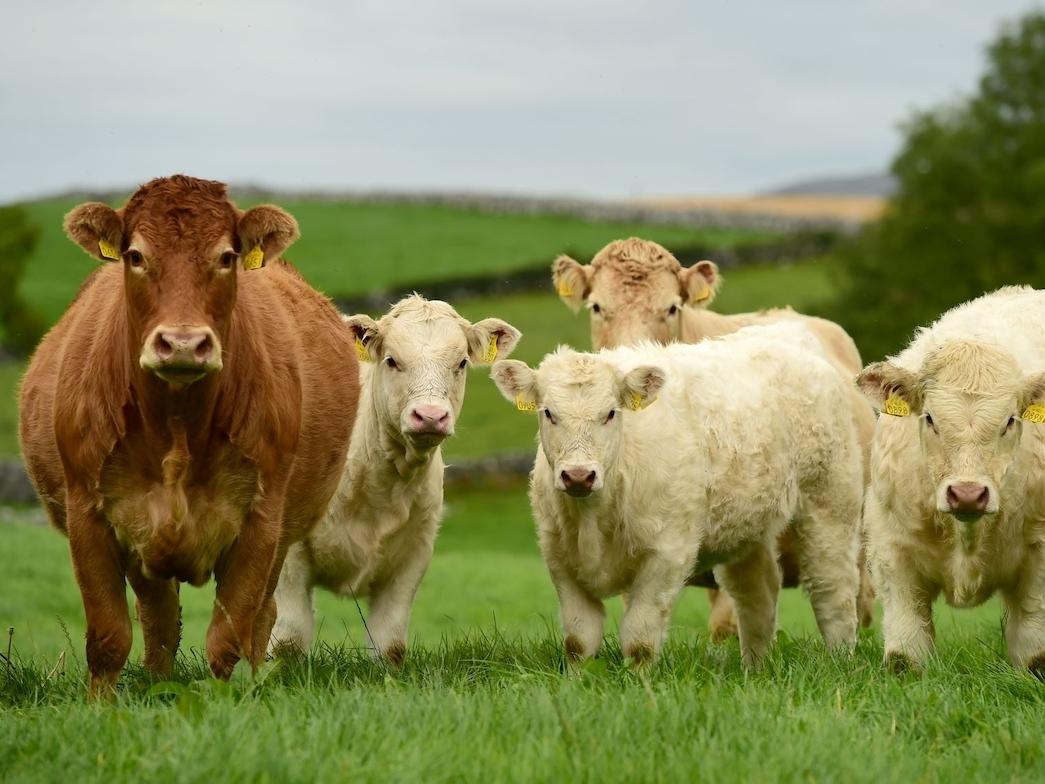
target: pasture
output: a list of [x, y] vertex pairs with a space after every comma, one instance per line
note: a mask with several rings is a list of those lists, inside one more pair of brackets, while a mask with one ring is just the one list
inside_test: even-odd
[[[366, 605], [317, 592], [318, 644], [308, 658], [265, 665], [255, 679], [241, 665], [228, 685], [210, 679], [201, 650], [214, 587], [183, 588], [183, 645], [173, 681], [152, 683], [142, 670], [140, 629], [114, 705], [91, 704], [84, 699], [83, 611], [64, 538], [45, 526], [39, 509], [0, 509], [0, 697], [0, 780], [285, 780], [621, 780], [942, 781], [956, 778], [1039, 781], [1045, 774], [1045, 686], [1006, 665], [997, 602], [963, 613], [937, 608], [938, 654], [922, 676], [894, 676], [883, 670], [879, 628], [863, 631], [854, 656], [830, 656], [823, 650], [808, 603], [798, 591], [783, 592], [777, 646], [761, 673], [743, 671], [736, 641], [711, 646], [706, 632], [707, 603], [702, 591], [687, 588], [676, 610], [665, 655], [649, 671], [636, 671], [623, 661], [615, 638], [621, 603], [611, 602], [606, 645], [599, 659], [570, 672], [561, 653], [555, 595], [539, 555], [523, 485], [449, 493], [445, 523], [413, 611], [410, 652], [401, 671], [370, 662], [364, 651]], [[282, 203], [301, 221], [304, 237], [289, 255], [316, 286], [335, 297], [473, 272], [504, 272], [549, 262], [563, 250], [585, 260], [608, 239], [635, 233], [672, 245], [698, 243], [729, 245], [751, 234], [601, 223], [546, 216], [493, 216], [449, 208]], [[587, 315], [572, 315], [548, 285], [547, 291], [453, 302], [469, 320], [498, 315], [524, 332], [516, 357], [533, 363], [559, 342], [588, 347]], [[785, 304], [812, 311], [831, 296], [831, 261], [815, 260], [787, 266], [724, 270], [726, 283], [715, 309], [731, 312]], [[484, 371], [473, 371], [457, 436], [443, 448], [449, 460], [531, 448], [535, 421], [504, 403]], [[26, 298], [52, 321], [64, 309], [92, 262], [60, 234], [60, 217], [72, 203], [53, 201], [29, 205], [45, 231], [23, 284]], [[0, 456], [17, 454], [13, 397], [21, 365], [0, 367]]]
[[[185, 637], [175, 681], [153, 684], [134, 663], [126, 671], [115, 706], [87, 704], [83, 696], [82, 611], [63, 538], [29, 521], [37, 512], [6, 510], [0, 528], [0, 548], [9, 555], [0, 574], [0, 623], [15, 630], [0, 670], [0, 777], [7, 781], [165, 779], [182, 780], [496, 780], [657, 781], [662, 780], [857, 781], [1040, 780], [1045, 771], [1045, 687], [1004, 663], [997, 603], [963, 613], [938, 608], [939, 654], [923, 676], [893, 676], [882, 669], [878, 630], [864, 631], [853, 657], [831, 657], [822, 649], [807, 602], [798, 591], [784, 591], [777, 647], [763, 672], [752, 675], [741, 670], [737, 642], [712, 647], [706, 636], [706, 602], [701, 591], [687, 589], [678, 607], [665, 657], [644, 675], [623, 663], [614, 637], [621, 606], [612, 602], [604, 654], [577, 673], [567, 673], [558, 640], [555, 599], [535, 542], [523, 488], [450, 495], [448, 516], [415, 608], [411, 650], [400, 672], [371, 663], [361, 649], [365, 633], [355, 603], [319, 594], [320, 640], [312, 656], [292, 664], [267, 665], [256, 680], [239, 670], [229, 686], [210, 680], [200, 651], [213, 588], [183, 589]], [[138, 629], [132, 663], [141, 655]]]

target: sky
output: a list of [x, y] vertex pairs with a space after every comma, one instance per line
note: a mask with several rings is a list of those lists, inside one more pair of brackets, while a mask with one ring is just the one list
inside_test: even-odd
[[481, 191], [616, 198], [665, 194], [744, 194], [814, 176], [884, 171], [899, 146], [901, 123], [913, 113], [972, 92], [985, 63], [984, 48], [1003, 23], [1040, 4], [1014, 0], [696, 0], [627, 2], [575, 0], [297, 0], [138, 0], [2, 0], [0, 15], [0, 203], [75, 188], [126, 187], [176, 171], [235, 183], [297, 189]]

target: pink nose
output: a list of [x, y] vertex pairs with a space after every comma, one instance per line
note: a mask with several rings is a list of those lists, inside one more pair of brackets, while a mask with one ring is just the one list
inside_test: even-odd
[[409, 416], [410, 428], [413, 433], [422, 434], [445, 435], [450, 432], [451, 420], [450, 412], [443, 407], [432, 405], [421, 405], [412, 409]]
[[987, 487], [978, 483], [962, 482], [947, 486], [946, 498], [948, 506], [952, 513], [957, 514], [980, 515], [986, 511], [989, 500], [989, 491]]
[[567, 492], [572, 495], [588, 495], [593, 489], [597, 476], [596, 471], [586, 468], [575, 468], [561, 471], [560, 477]]
[[152, 348], [155, 356], [164, 367], [183, 367], [206, 366], [212, 364], [215, 354], [216, 342], [213, 331], [207, 327], [175, 327], [158, 329], [153, 338]]

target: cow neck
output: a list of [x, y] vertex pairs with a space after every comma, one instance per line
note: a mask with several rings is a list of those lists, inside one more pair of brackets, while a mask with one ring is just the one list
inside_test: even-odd
[[163, 459], [164, 484], [184, 480], [192, 453], [201, 454], [206, 448], [214, 417], [221, 373], [210, 375], [188, 386], [173, 387], [145, 370], [137, 367], [132, 377], [132, 387], [140, 410], [143, 427], [147, 437], [158, 438], [158, 443], [170, 442], [170, 447]]
[[380, 410], [375, 392], [376, 374], [372, 368], [361, 390], [360, 411], [365, 411], [366, 415], [362, 417], [362, 422], [357, 421], [357, 428], [362, 424], [362, 439], [367, 465], [373, 465], [390, 460], [401, 478], [407, 480], [411, 479], [428, 466], [439, 447], [435, 446], [427, 449], [420, 450], [405, 437], [395, 423], [388, 423]]
[[736, 331], [736, 324], [727, 316], [702, 308], [687, 307], [684, 309], [685, 317], [682, 327], [681, 342], [692, 343], [707, 338], [719, 337]]

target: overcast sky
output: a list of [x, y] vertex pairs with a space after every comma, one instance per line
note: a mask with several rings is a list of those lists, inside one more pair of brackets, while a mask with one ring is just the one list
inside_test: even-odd
[[114, 0], [4, 0], [0, 16], [0, 202], [77, 186], [123, 186], [179, 171], [210, 178], [292, 187], [478, 190], [608, 196], [745, 193], [811, 176], [885, 169], [898, 144], [898, 125], [914, 108], [930, 106], [973, 89], [984, 62], [983, 49], [1003, 21], [1039, 4], [1014, 0], [703, 0], [608, 2], [568, 0], [411, 0], [317, 1], [243, 0], [118, 2]]

